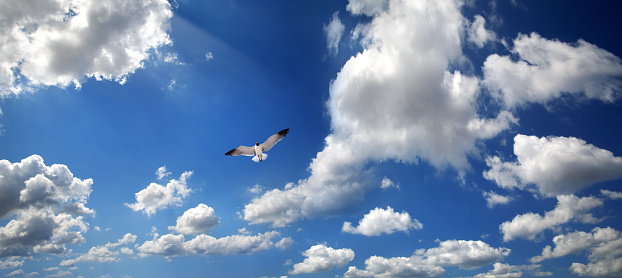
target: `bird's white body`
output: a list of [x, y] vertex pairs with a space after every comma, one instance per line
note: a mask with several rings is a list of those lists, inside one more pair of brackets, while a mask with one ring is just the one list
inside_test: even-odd
[[266, 159], [268, 155], [262, 152], [262, 146], [260, 145], [255, 145], [254, 148], [255, 152], [255, 156], [252, 159], [253, 161], [258, 162], [262, 161]]

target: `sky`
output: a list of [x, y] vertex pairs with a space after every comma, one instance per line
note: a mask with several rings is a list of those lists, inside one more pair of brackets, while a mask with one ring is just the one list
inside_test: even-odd
[[[158, 0], [0, 0], [0, 277], [573, 277], [622, 277], [622, 124], [622, 46], [619, 42], [621, 4], [615, 1], [350, 0], [346, 1]], [[256, 164], [247, 156], [231, 157], [223, 154], [240, 145], [251, 146], [288, 127], [291, 131], [269, 153], [269, 158]]]

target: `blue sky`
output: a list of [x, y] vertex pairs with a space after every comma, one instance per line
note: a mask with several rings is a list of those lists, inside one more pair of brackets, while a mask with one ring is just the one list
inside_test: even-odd
[[[622, 275], [622, 189], [622, 134], [620, 100], [622, 89], [622, 50], [617, 37], [622, 6], [610, 1], [426, 1], [422, 0], [280, 1], [116, 1], [0, 1], [0, 177], [0, 276], [5, 277], [588, 277], [617, 277]], [[248, 157], [227, 157], [223, 153], [240, 145], [252, 145], [287, 127], [291, 132], [269, 152], [270, 158], [257, 164]]]

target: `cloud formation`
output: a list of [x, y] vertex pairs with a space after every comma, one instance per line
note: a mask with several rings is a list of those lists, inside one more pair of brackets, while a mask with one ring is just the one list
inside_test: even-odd
[[532, 189], [542, 195], [550, 197], [565, 194], [571, 194], [593, 184], [622, 177], [622, 157], [615, 157], [610, 151], [598, 148], [580, 139], [572, 137], [544, 137], [528, 136], [519, 134], [514, 137], [514, 153], [517, 158], [517, 162], [502, 162], [500, 157], [487, 157], [486, 162], [491, 169], [483, 173], [486, 179], [493, 181], [502, 188], [511, 189]]
[[149, 58], [150, 51], [171, 42], [167, 33], [172, 12], [170, 4], [166, 0], [148, 1], [122, 1], [118, 0], [92, 1], [57, 0], [53, 1], [21, 1], [4, 6], [0, 11], [0, 42], [3, 46], [0, 50], [0, 95], [15, 94], [33, 89], [38, 86], [56, 86], [65, 87], [72, 84], [78, 87], [87, 78], [104, 79], [124, 83], [127, 77], [143, 66], [143, 61]]
[[486, 21], [481, 15], [475, 15], [474, 20], [468, 28], [467, 31], [467, 36], [468, 34], [467, 40], [475, 44], [480, 48], [484, 46], [487, 42], [496, 40], [496, 34], [492, 31], [485, 29], [485, 25]]
[[295, 264], [289, 274], [297, 274], [314, 273], [328, 271], [336, 267], [341, 267], [353, 260], [355, 255], [353, 250], [347, 248], [339, 249], [334, 249], [318, 243], [302, 253], [306, 257], [303, 262]]
[[622, 91], [622, 82], [619, 78], [622, 74], [622, 64], [619, 58], [607, 51], [585, 41], [581, 40], [574, 44], [565, 43], [557, 40], [548, 40], [535, 33], [527, 35], [521, 33], [513, 41], [513, 48], [509, 50], [519, 58], [514, 62], [510, 56], [490, 55], [486, 60], [483, 67], [484, 77], [482, 83], [496, 95], [506, 107], [511, 108], [525, 105], [530, 102], [545, 104], [553, 99], [566, 94], [601, 100], [607, 102], [612, 102], [617, 99]]
[[178, 233], [187, 234], [194, 234], [207, 233], [212, 228], [220, 223], [220, 218], [216, 216], [214, 209], [204, 204], [199, 204], [197, 207], [189, 209], [181, 216], [177, 218], [176, 226], [169, 226], [169, 229], [174, 231]]
[[441, 276], [446, 272], [443, 266], [456, 266], [465, 269], [475, 269], [498, 262], [510, 254], [511, 249], [503, 248], [493, 248], [486, 243], [481, 241], [449, 240], [447, 241], [439, 242], [439, 246], [434, 248], [417, 250], [413, 256], [409, 257], [400, 257], [386, 258], [378, 256], [372, 256], [365, 261], [366, 269], [361, 270], [351, 266], [345, 274], [344, 277], [436, 277]]
[[243, 210], [244, 219], [253, 223], [271, 223], [275, 227], [282, 226], [305, 217], [337, 214], [363, 199], [366, 192], [377, 186], [371, 174], [365, 171], [369, 162], [391, 160], [414, 163], [425, 161], [439, 169], [454, 168], [462, 175], [470, 168], [467, 156], [478, 153], [476, 142], [493, 137], [518, 121], [509, 112], [503, 111], [491, 118], [480, 116], [474, 104], [480, 91], [478, 78], [447, 70], [451, 62], [461, 57], [461, 36], [465, 27], [459, 1], [427, 1], [424, 6], [408, 1], [351, 1], [346, 8], [352, 13], [372, 16], [371, 22], [357, 25], [354, 32], [365, 50], [348, 60], [329, 87], [330, 96], [327, 105], [333, 131], [325, 140], [325, 147], [310, 164], [311, 176], [294, 184], [288, 184], [283, 190], [275, 189], [253, 199]]
[[[136, 193], [135, 192], [136, 203], [130, 204], [124, 204], [128, 207], [135, 211], [142, 211], [150, 216], [155, 213], [159, 209], [163, 209], [173, 205], [177, 206], [181, 206], [184, 198], [187, 197], [192, 190], [188, 188], [186, 180], [192, 175], [193, 171], [186, 171], [180, 176], [179, 180], [172, 179], [164, 186], [156, 183], [152, 183], [147, 187]], [[157, 172], [159, 178], [160, 177], [159, 172]]]
[[516, 216], [510, 221], [503, 222], [500, 226], [500, 231], [503, 235], [503, 241], [509, 241], [518, 238], [525, 238], [531, 240], [537, 240], [543, 231], [547, 229], [553, 229], [559, 225], [567, 223], [572, 220], [584, 223], [596, 223], [601, 220], [596, 218], [589, 212], [594, 208], [602, 206], [604, 202], [600, 199], [595, 197], [584, 197], [580, 198], [573, 195], [557, 195], [558, 205], [551, 211], [545, 212], [544, 216], [537, 214], [531, 212]]
[[407, 211], [402, 213], [394, 212], [393, 208], [387, 206], [387, 209], [377, 208], [373, 209], [360, 220], [358, 227], [353, 227], [350, 222], [344, 222], [342, 230], [343, 232], [357, 234], [362, 234], [368, 236], [378, 236], [382, 234], [391, 234], [398, 231], [407, 233], [412, 229], [417, 230], [422, 229], [423, 225], [416, 219], [412, 219]]
[[331, 20], [328, 24], [323, 26], [323, 30], [326, 35], [327, 47], [329, 54], [336, 55], [339, 50], [339, 43], [341, 40], [342, 35], [344, 31], [345, 27], [341, 22], [338, 16], [339, 12], [335, 12], [332, 16]]
[[74, 177], [66, 165], [58, 164], [46, 166], [42, 158], [36, 154], [24, 159], [20, 162], [12, 163], [6, 160], [0, 160], [0, 218], [15, 217], [4, 226], [0, 228], [0, 257], [24, 255], [30, 252], [59, 254], [65, 252], [65, 245], [86, 242], [82, 234], [88, 230], [88, 223], [84, 222], [83, 215], [93, 214], [94, 210], [87, 208], [86, 203], [92, 189], [93, 180], [89, 179], [82, 180]]

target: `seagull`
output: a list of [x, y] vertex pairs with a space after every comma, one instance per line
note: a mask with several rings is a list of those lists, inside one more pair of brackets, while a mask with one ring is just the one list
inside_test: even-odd
[[232, 156], [237, 156], [241, 155], [250, 156], [255, 156], [251, 159], [255, 162], [260, 162], [268, 158], [268, 154], [265, 153], [273, 147], [277, 143], [283, 139], [289, 132], [289, 128], [287, 128], [278, 132], [269, 137], [263, 144], [259, 144], [259, 142], [256, 142], [255, 146], [251, 147], [245, 146], [240, 146], [225, 153], [225, 155]]

